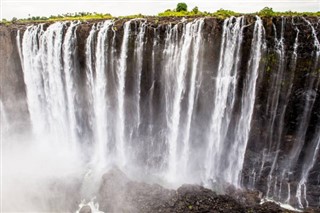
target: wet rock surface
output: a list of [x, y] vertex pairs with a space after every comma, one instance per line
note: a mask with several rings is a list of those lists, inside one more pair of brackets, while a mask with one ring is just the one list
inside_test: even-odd
[[90, 207], [91, 206], [86, 206], [88, 205], [84, 206], [79, 210], [79, 213], [92, 213], [92, 211]]
[[277, 204], [270, 202], [266, 202], [261, 205], [260, 204], [259, 192], [250, 192], [238, 191], [234, 189], [228, 189], [227, 191], [233, 194], [227, 195], [219, 195], [213, 191], [198, 185], [191, 185], [187, 184], [183, 185], [176, 190], [167, 189], [157, 184], [153, 184], [153, 185], [130, 180], [123, 172], [116, 168], [115, 168], [103, 175], [103, 178], [99, 193], [98, 201], [100, 205], [100, 210], [106, 212], [163, 212], [167, 213], [172, 212], [226, 212], [232, 213], [247, 212], [291, 212], [291, 211], [283, 209]]

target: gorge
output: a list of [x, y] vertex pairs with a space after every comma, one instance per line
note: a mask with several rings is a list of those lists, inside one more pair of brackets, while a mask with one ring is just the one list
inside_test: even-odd
[[[0, 26], [1, 62], [1, 132], [3, 143], [3, 173], [4, 209], [12, 209], [11, 195], [13, 183], [19, 195], [29, 197], [32, 202], [42, 201], [45, 210], [48, 205], [43, 203], [65, 198], [64, 202], [69, 202], [69, 191], [61, 198], [41, 187], [54, 179], [62, 179], [60, 187], [76, 192], [78, 201], [96, 196], [102, 175], [115, 165], [131, 178], [143, 182], [158, 183], [168, 188], [176, 188], [185, 183], [196, 184], [224, 193], [224, 186], [232, 185], [236, 188], [259, 190], [263, 196], [301, 209], [320, 207], [320, 42], [320, 17], [261, 17], [247, 15], [222, 19], [209, 17], [197, 18], [169, 18], [122, 19], [82, 22], [78, 21]], [[45, 201], [40, 200], [44, 192], [49, 198]], [[34, 190], [38, 191], [34, 199]]]

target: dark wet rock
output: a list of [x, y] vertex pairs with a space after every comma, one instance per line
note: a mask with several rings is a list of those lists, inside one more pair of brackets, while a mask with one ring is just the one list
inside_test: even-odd
[[79, 211], [79, 213], [92, 213], [91, 207], [87, 205], [85, 206], [83, 206]]
[[231, 197], [226, 195], [218, 195], [211, 190], [198, 185], [184, 185], [177, 189], [176, 198], [177, 196], [176, 207], [173, 212], [245, 212], [244, 207]]
[[230, 213], [253, 212], [291, 212], [284, 210], [275, 203], [267, 202], [261, 205], [260, 204], [260, 196], [258, 192], [254, 191], [242, 191], [232, 188], [226, 189], [231, 195], [219, 195], [211, 190], [199, 185], [193, 185], [187, 184], [183, 185], [176, 190], [167, 189], [157, 184], [150, 184], [132, 181], [121, 171], [117, 167], [104, 174], [98, 199], [100, 206], [100, 210], [107, 212], [137, 212], [141, 213], [154, 212], [161, 212], [168, 213], [175, 212], [179, 213], [190, 212], [226, 212]]
[[259, 213], [263, 213], [267, 212], [272, 213], [291, 212], [292, 211], [287, 210], [283, 210], [279, 205], [273, 202], [266, 202], [261, 205], [257, 206], [253, 208], [253, 212]]
[[16, 42], [17, 33], [17, 29], [12, 28], [3, 26], [0, 26], [0, 45], [1, 49], [0, 54], [0, 86], [1, 84], [0, 93], [0, 98], [3, 104], [4, 109], [7, 112], [8, 120], [12, 120], [16, 121], [10, 125], [14, 125], [11, 129], [17, 132], [27, 132], [29, 129], [29, 116], [27, 107], [25, 86], [24, 81], [21, 62], [20, 60], [17, 43]]
[[103, 200], [99, 201], [100, 204], [102, 209], [107, 209], [109, 213], [110, 212], [129, 212], [133, 211], [132, 209], [128, 208], [125, 207], [128, 205], [124, 205], [126, 198], [126, 185], [129, 181], [129, 180], [125, 174], [117, 168], [114, 168], [110, 170], [110, 171], [103, 175], [102, 180], [101, 186], [99, 192], [100, 196]]
[[245, 206], [254, 206], [260, 204], [261, 200], [261, 192], [260, 192], [256, 190], [248, 190], [236, 189], [236, 188], [232, 186], [228, 186], [230, 187], [226, 188], [226, 194], [228, 194], [238, 201], [240, 203]]
[[304, 212], [309, 213], [320, 213], [320, 208], [307, 208], [307, 210], [306, 208]]

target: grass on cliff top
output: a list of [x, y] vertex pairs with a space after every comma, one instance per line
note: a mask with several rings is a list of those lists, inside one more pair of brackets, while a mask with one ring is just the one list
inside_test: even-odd
[[179, 11], [179, 12], [175, 10], [167, 10], [164, 12], [158, 14], [159, 17], [177, 17], [196, 16], [205, 16], [214, 17], [218, 18], [223, 19], [233, 16], [250, 15], [257, 15], [261, 17], [270, 17], [291, 16], [320, 16], [320, 11], [316, 12], [292, 12], [294, 11], [278, 12], [272, 10], [274, 9], [267, 7], [264, 8], [258, 12], [245, 14], [243, 13], [239, 13], [229, 10], [220, 9], [213, 13], [197, 11], [191, 10], [193, 11]]
[[72, 16], [63, 16], [51, 17], [47, 20], [52, 21], [60, 21], [77, 20], [83, 21], [90, 20], [109, 19], [113, 18], [111, 14], [99, 14], [97, 13], [93, 14], [89, 13], [86, 15], [80, 16], [76, 15]]
[[222, 19], [232, 16], [238, 16], [242, 14], [229, 10], [227, 10], [221, 9], [213, 13], [208, 12], [204, 11], [204, 12], [192, 9], [194, 10], [190, 11], [179, 11], [179, 12], [175, 10], [167, 10], [163, 12], [158, 14], [159, 17], [197, 17], [197, 16], [201, 17], [205, 16], [221, 18]]
[[[79, 21], [95, 20], [99, 20], [117, 18], [126, 18], [130, 19], [137, 18], [143, 18], [148, 17], [141, 14], [125, 16], [115, 17], [108, 13], [104, 14], [98, 13], [78, 12], [80, 13], [69, 13], [61, 15], [46, 17], [38, 17], [40, 16], [25, 18], [27, 19], [20, 19], [14, 18], [10, 21], [3, 19], [0, 23], [3, 24], [8, 25], [16, 23], [30, 23], [45, 22], [66, 21], [81, 20]], [[189, 11], [185, 10], [181, 10], [177, 11], [177, 9], [170, 10], [170, 9], [160, 13], [156, 17], [205, 17], [203, 16], [210, 17], [215, 17], [220, 19], [224, 19], [232, 16], [236, 16], [247, 15], [242, 13], [233, 12], [235, 11], [221, 9], [216, 11], [212, 13], [204, 11], [204, 12], [200, 11], [196, 7]], [[259, 11], [259, 12], [247, 14], [248, 15], [257, 15], [261, 17], [268, 17], [291, 16], [315, 16], [320, 17], [320, 11], [316, 12], [292, 12], [294, 11], [278, 12], [272, 10], [274, 9], [266, 7]]]
[[20, 19], [14, 18], [10, 21], [3, 19], [0, 23], [2, 23], [6, 25], [14, 23], [28, 23], [33, 22], [31, 23], [44, 22], [50, 22], [63, 21], [67, 21], [80, 20], [80, 21], [109, 19], [113, 18], [113, 16], [112, 15], [108, 13], [104, 14], [100, 13], [95, 13], [81, 12], [79, 13], [69, 13], [61, 15], [46, 17], [35, 16], [24, 19]]
[[266, 17], [283, 16], [320, 16], [320, 11], [316, 12], [297, 12], [291, 11], [279, 12], [273, 11], [273, 9], [269, 7], [266, 7], [264, 8], [258, 12], [254, 13], [252, 13], [261, 17]]

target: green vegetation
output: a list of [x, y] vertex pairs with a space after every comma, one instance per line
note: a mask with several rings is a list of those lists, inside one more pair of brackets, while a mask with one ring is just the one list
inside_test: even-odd
[[169, 9], [164, 12], [158, 14], [159, 17], [178, 17], [195, 16], [208, 16], [209, 14], [210, 13], [202, 12], [201, 12], [197, 10], [187, 11], [182, 11], [178, 12], [175, 10], [171, 10]]
[[[14, 23], [42, 22], [67, 21], [77, 20], [84, 21], [89, 20], [110, 19], [117, 18], [108, 13], [104, 14], [100, 13], [78, 12], [80, 13], [70, 13], [59, 15], [47, 17], [34, 16], [23, 19], [18, 19], [14, 17], [11, 21], [4, 19], [0, 20], [0, 24], [8, 25]], [[220, 19], [224, 19], [233, 16], [239, 16], [244, 14], [239, 13], [229, 10], [220, 9], [212, 13], [204, 11], [204, 12], [200, 11], [198, 7], [194, 7], [191, 11], [188, 11], [188, 7], [186, 3], [178, 3], [175, 9], [168, 9], [165, 11], [158, 14], [158, 17], [195, 17], [204, 16], [215, 17]], [[320, 16], [320, 11], [316, 12], [304, 12], [302, 13], [289, 11], [283, 12], [275, 12], [272, 8], [266, 7], [258, 12], [247, 14], [250, 15], [257, 15], [263, 17], [286, 16]], [[141, 14], [136, 15], [124, 16], [117, 17], [120, 18], [126, 18], [130, 19], [137, 18], [145, 18], [147, 17]]]
[[178, 3], [176, 7], [176, 9], [172, 10], [171, 9], [167, 9], [167, 10], [163, 12], [158, 14], [159, 17], [178, 17], [195, 16], [208, 16], [211, 14], [207, 12], [200, 12], [198, 8], [199, 7], [195, 7], [190, 11], [188, 11], [188, 7], [186, 3]]
[[51, 16], [47, 19], [50, 21], [56, 21], [73, 20], [79, 20], [81, 21], [95, 19], [108, 19], [112, 18], [111, 14], [107, 13], [106, 14], [98, 13], [81, 12], [79, 13], [69, 13], [62, 15], [55, 16]]
[[15, 23], [18, 19], [15, 17], [13, 17], [11, 21], [11, 22]]
[[320, 11], [316, 12], [292, 12], [294, 11], [277, 12], [273, 11], [273, 9], [268, 7], [266, 7], [261, 10], [258, 12], [253, 14], [260, 16], [261, 17], [266, 17], [283, 16], [320, 16]]
[[147, 17], [141, 14], [136, 14], [138, 15], [134, 15], [122, 16], [117, 17], [120, 18], [124, 18], [131, 19], [139, 18], [143, 18]]
[[81, 12], [77, 13], [70, 13], [59, 15], [47, 17], [41, 16], [43, 17], [37, 16], [33, 16], [25, 19], [18, 19], [15, 17], [10, 21], [3, 19], [0, 23], [6, 24], [7, 25], [11, 23], [19, 23], [38, 22], [42, 22], [46, 21], [50, 22], [59, 21], [78, 20], [82, 21], [89, 20], [110, 19], [112, 18], [111, 14], [107, 13], [106, 14], [98, 13]]
[[234, 16], [238, 16], [242, 14], [238, 13], [235, 12], [230, 10], [219, 9], [221, 10], [219, 10], [214, 13], [212, 13], [212, 16], [219, 18], [224, 19], [228, 17]]
[[194, 14], [198, 14], [199, 12], [199, 10], [197, 6], [193, 8], [192, 11]]
[[177, 12], [187, 11], [187, 4], [185, 3], [178, 3], [176, 9]]
[[264, 8], [258, 12], [258, 15], [267, 17], [272, 16], [274, 16], [275, 13], [272, 8], [266, 7]]
[[223, 19], [232, 16], [239, 16], [240, 14], [233, 11], [221, 9], [213, 13], [210, 13], [205, 11], [203, 12], [199, 11], [198, 7], [193, 8], [191, 11], [184, 10], [182, 11], [178, 11], [178, 5], [176, 10], [171, 10], [169, 9], [164, 12], [158, 14], [158, 16], [163, 17], [175, 17], [194, 16], [208, 16], [215, 17]]
[[[175, 10], [167, 9], [167, 10], [163, 12], [158, 14], [158, 16], [163, 17], [175, 17], [196, 16], [205, 16], [216, 17], [222, 19], [223, 19], [227, 18], [231, 16], [235, 16], [246, 15], [244, 14], [238, 13], [230, 10], [220, 9], [215, 12], [211, 13], [204, 11], [205, 12], [199, 11], [199, 10], [198, 6], [194, 8], [190, 11], [187, 10], [187, 4], [183, 3], [179, 3], [176, 8]], [[276, 12], [272, 10], [274, 9], [267, 7], [266, 7], [259, 11], [259, 12], [247, 14], [250, 15], [257, 15], [262, 17], [281, 16], [320, 16], [320, 11], [316, 12], [294, 12], [290, 11], [282, 12]], [[185, 5], [182, 7], [182, 4]]]

